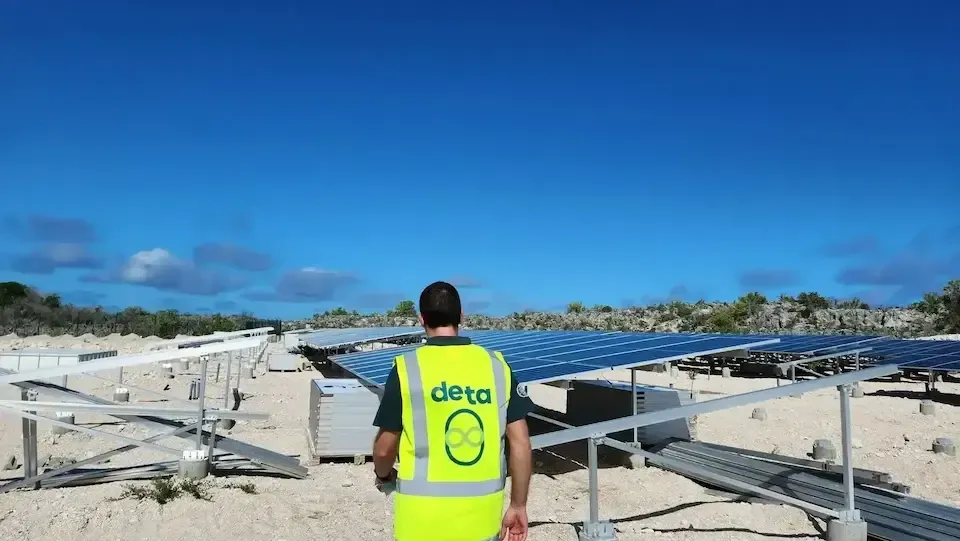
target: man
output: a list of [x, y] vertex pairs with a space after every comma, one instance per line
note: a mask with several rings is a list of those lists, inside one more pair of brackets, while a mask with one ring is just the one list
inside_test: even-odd
[[[424, 289], [419, 300], [419, 319], [427, 334], [426, 344], [409, 353], [398, 356], [385, 384], [382, 400], [373, 425], [380, 427], [372, 450], [378, 489], [396, 482], [394, 506], [394, 537], [399, 541], [483, 541], [492, 540], [525, 541], [528, 524], [526, 506], [532, 467], [530, 440], [525, 417], [533, 408], [532, 402], [521, 392], [503, 355], [472, 344], [469, 338], [457, 336], [463, 314], [458, 292], [450, 283], [436, 282]], [[504, 492], [507, 463], [511, 477], [511, 502], [504, 513]], [[508, 459], [504, 454], [504, 438], [508, 443]]]

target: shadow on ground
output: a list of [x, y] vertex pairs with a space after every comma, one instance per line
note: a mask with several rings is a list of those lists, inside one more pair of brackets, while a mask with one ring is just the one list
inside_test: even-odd
[[878, 396], [885, 397], [904, 398], [916, 400], [928, 400], [947, 405], [956, 406], [960, 406], [960, 394], [944, 393], [937, 391], [928, 392], [924, 391], [896, 390], [879, 390], [871, 393], [866, 393], [867, 396]]
[[[587, 460], [587, 440], [579, 440], [571, 443], [554, 446], [547, 449], [537, 449], [533, 450], [534, 473], [552, 477], [586, 468]], [[629, 455], [621, 451], [602, 445], [598, 447], [598, 467], [603, 468], [612, 468], [629, 466]], [[556, 425], [536, 418], [528, 418], [528, 424], [531, 436], [552, 432], [561, 428]], [[543, 408], [537, 407], [534, 413], [566, 423], [565, 414]]]
[[[762, 531], [754, 529], [737, 527], [715, 528], [697, 528], [692, 526], [684, 528], [659, 528], [647, 527], [651, 532], [660, 534], [688, 532], [717, 533], [730, 533], [751, 534], [765, 537], [788, 538], [802, 539], [811, 537], [811, 534], [782, 533]], [[619, 530], [616, 525], [630, 523], [639, 522], [665, 516], [688, 509], [700, 506], [727, 502], [703, 501], [698, 501], [679, 504], [668, 508], [626, 517], [607, 519]], [[535, 521], [529, 524], [530, 529], [545, 525], [558, 524], [571, 526], [579, 534], [583, 527], [583, 522], [557, 522]], [[821, 537], [826, 534], [825, 527], [819, 519], [808, 514], [808, 520]]]

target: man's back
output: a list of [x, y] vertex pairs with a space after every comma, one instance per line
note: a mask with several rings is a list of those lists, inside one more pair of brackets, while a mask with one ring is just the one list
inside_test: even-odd
[[[397, 540], [476, 541], [498, 538], [503, 528], [509, 529], [512, 539], [522, 539], [526, 533], [526, 498], [530, 474], [530, 448], [524, 419], [533, 404], [519, 394], [509, 366], [500, 354], [472, 344], [469, 338], [456, 336], [462, 313], [457, 293], [451, 285], [439, 281], [425, 288], [420, 300], [420, 318], [429, 336], [424, 346], [398, 356], [386, 382], [381, 403], [374, 424], [380, 428], [374, 446], [374, 465], [379, 485], [397, 480], [394, 503], [395, 535]], [[511, 436], [509, 468], [514, 478], [510, 508], [503, 514], [506, 465], [503, 441], [508, 432]], [[390, 473], [396, 461], [397, 469]]]
[[395, 505], [395, 532], [398, 539], [413, 538], [444, 540], [485, 539], [497, 534], [503, 507], [503, 490], [506, 467], [502, 443], [505, 431], [509, 395], [506, 389], [510, 371], [500, 357], [476, 345], [446, 347], [426, 345], [397, 359], [397, 367], [402, 399], [402, 427]]

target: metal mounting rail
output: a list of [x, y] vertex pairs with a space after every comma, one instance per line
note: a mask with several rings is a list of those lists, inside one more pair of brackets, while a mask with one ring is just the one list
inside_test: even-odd
[[[713, 477], [723, 477], [748, 486], [761, 486], [767, 491], [776, 493], [778, 497], [787, 496], [821, 508], [838, 509], [844, 505], [845, 489], [841, 475], [829, 472], [818, 472], [781, 463], [776, 463], [717, 448], [708, 443], [679, 441], [668, 444], [657, 451], [656, 456], [667, 460], [651, 462], [661, 468], [711, 484], [724, 486]], [[859, 478], [854, 488], [857, 508], [868, 526], [870, 537], [892, 541], [955, 541], [960, 538], [960, 509], [923, 500], [892, 491], [874, 487], [870, 481]], [[730, 483], [725, 486], [740, 492], [747, 492]]]
[[790, 395], [794, 395], [881, 377], [899, 372], [896, 366], [882, 365], [858, 371], [848, 372], [837, 375], [711, 400], [693, 404], [609, 420], [535, 436], [530, 440], [534, 449], [553, 446], [616, 432], [659, 423], [713, 412]]

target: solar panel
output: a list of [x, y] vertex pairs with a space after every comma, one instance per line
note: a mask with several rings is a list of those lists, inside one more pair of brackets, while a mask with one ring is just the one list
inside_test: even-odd
[[405, 326], [407, 327], [378, 327], [356, 328], [339, 328], [321, 329], [301, 334], [298, 338], [303, 342], [319, 349], [335, 348], [344, 346], [362, 344], [405, 337], [410, 337], [425, 334], [422, 328]]
[[891, 339], [875, 345], [864, 355], [874, 359], [874, 364], [895, 364], [902, 368], [911, 368], [951, 372], [960, 371], [960, 341], [904, 340], [895, 340]]
[[872, 347], [877, 342], [889, 339], [879, 335], [747, 335], [760, 339], [779, 337], [780, 342], [771, 346], [763, 346], [755, 351], [774, 353], [805, 354], [811, 355], [819, 353], [826, 353], [831, 350], [850, 349], [862, 347]]
[[[775, 343], [778, 338], [757, 339], [756, 337], [721, 335], [664, 333], [634, 333], [595, 331], [463, 331], [461, 335], [469, 337], [475, 343], [489, 349], [500, 351], [510, 364], [518, 381], [525, 383], [545, 382], [600, 370], [633, 367], [680, 359], [764, 346]], [[395, 357], [419, 347], [419, 344], [385, 350], [331, 356], [333, 362], [360, 378], [376, 385], [383, 385], [393, 365]]]

